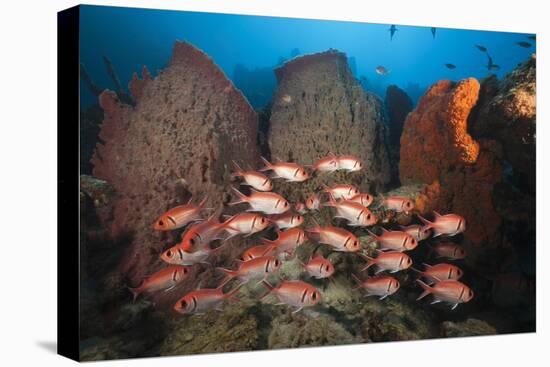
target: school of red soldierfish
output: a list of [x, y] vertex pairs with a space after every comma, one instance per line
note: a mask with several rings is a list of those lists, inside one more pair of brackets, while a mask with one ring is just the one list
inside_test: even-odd
[[[225, 299], [232, 299], [243, 284], [252, 281], [265, 286], [268, 294], [274, 294], [281, 303], [294, 307], [296, 313], [304, 307], [316, 305], [321, 299], [321, 294], [314, 286], [299, 280], [282, 280], [277, 288], [267, 282], [267, 277], [280, 269], [284, 260], [294, 255], [297, 248], [309, 240], [330, 247], [332, 251], [355, 253], [367, 260], [363, 271], [373, 267], [376, 273], [364, 280], [352, 274], [358, 289], [364, 290], [366, 296], [378, 296], [383, 299], [395, 293], [400, 287], [399, 281], [389, 275], [378, 275], [385, 272], [391, 274], [410, 268], [419, 274], [418, 284], [424, 289], [418, 300], [432, 294], [432, 303], [445, 302], [451, 304], [453, 309], [473, 298], [473, 291], [459, 280], [464, 272], [457, 266], [445, 263], [433, 265], [424, 264], [424, 271], [412, 268], [413, 262], [406, 252], [415, 249], [421, 241], [438, 236], [451, 237], [465, 231], [465, 219], [457, 214], [435, 215], [434, 221], [430, 221], [418, 215], [422, 224], [415, 224], [395, 230], [382, 229], [380, 234], [367, 231], [378, 246], [376, 258], [363, 255], [359, 239], [348, 230], [330, 225], [321, 226], [313, 220], [315, 226], [305, 229], [299, 228], [304, 222], [303, 214], [326, 206], [334, 209], [334, 218], [343, 218], [349, 227], [367, 227], [376, 224], [379, 219], [367, 208], [375, 201], [372, 195], [361, 192], [353, 185], [343, 184], [325, 187], [322, 193], [314, 193], [303, 202], [294, 203], [295, 213], [287, 199], [272, 191], [272, 179], [282, 179], [289, 182], [303, 182], [311, 176], [305, 168], [295, 163], [283, 162], [272, 163], [262, 158], [265, 166], [258, 171], [245, 171], [235, 162], [233, 176], [242, 179], [241, 184], [250, 186], [250, 195], [245, 195], [233, 187], [237, 199], [228, 205], [246, 204], [249, 209], [218, 222], [218, 212], [205, 219], [200, 216], [205, 209], [206, 197], [198, 204], [190, 203], [170, 209], [158, 218], [152, 227], [158, 231], [172, 231], [187, 226], [181, 241], [161, 254], [161, 259], [169, 265], [146, 279], [136, 288], [130, 288], [135, 299], [142, 293], [150, 293], [162, 290], [169, 291], [185, 280], [190, 272], [189, 267], [198, 263], [208, 263], [209, 256], [216, 250], [209, 245], [216, 240], [226, 241], [237, 236], [250, 236], [274, 225], [279, 236], [276, 240], [261, 239], [261, 244], [246, 249], [238, 260], [236, 270], [217, 268], [227, 276], [216, 289], [197, 289], [181, 297], [173, 307], [180, 314], [201, 314], [213, 309], [221, 310]], [[318, 160], [312, 167], [313, 172], [320, 174], [342, 170], [353, 172], [361, 170], [364, 164], [353, 155], [331, 156]], [[312, 256], [307, 263], [302, 263], [304, 271], [311, 277], [318, 279], [330, 278], [335, 272], [334, 265], [321, 255]], [[466, 256], [465, 250], [458, 244], [445, 240], [433, 245], [432, 250], [437, 256], [453, 260], [462, 259]], [[381, 199], [381, 204], [385, 209], [410, 214], [415, 207], [412, 199], [394, 196]], [[231, 279], [237, 279], [239, 283], [231, 292], [224, 293], [222, 289]], [[322, 194], [328, 195], [328, 201], [322, 204]], [[272, 172], [268, 177], [266, 171]]]

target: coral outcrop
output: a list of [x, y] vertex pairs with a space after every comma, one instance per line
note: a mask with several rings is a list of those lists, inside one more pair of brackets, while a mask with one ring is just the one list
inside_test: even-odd
[[[105, 114], [100, 134], [100, 141], [92, 159], [94, 176], [106, 180], [113, 185], [118, 194], [114, 212], [114, 219], [109, 229], [114, 239], [131, 242], [117, 271], [129, 277], [132, 283], [139, 283], [143, 277], [160, 265], [158, 254], [164, 246], [173, 244], [177, 239], [175, 235], [155, 232], [151, 226], [157, 217], [171, 207], [187, 202], [193, 193], [195, 201], [208, 196], [208, 206], [214, 208], [221, 206], [230, 190], [230, 161], [234, 160], [245, 166], [257, 167], [259, 157], [257, 145], [257, 116], [246, 100], [208, 56], [188, 43], [176, 42], [169, 66], [153, 79], [145, 69], [143, 73], [144, 79], [133, 78], [130, 88], [136, 95], [136, 107], [121, 103], [114, 92], [106, 91], [100, 95], [100, 104]], [[226, 251], [241, 251], [237, 246], [226, 246], [218, 255], [223, 257]]]
[[400, 179], [403, 184], [418, 183], [428, 184], [433, 195], [433, 202], [424, 209], [438, 209], [443, 212], [453, 212], [463, 215], [467, 222], [466, 236], [476, 245], [498, 242], [501, 219], [494, 206], [492, 196], [493, 188], [501, 179], [502, 169], [499, 159], [502, 155], [502, 147], [494, 140], [476, 140], [468, 133], [468, 118], [478, 99], [480, 86], [477, 80], [470, 78], [456, 84], [450, 81], [441, 81], [432, 86], [420, 101], [416, 109], [407, 116], [401, 138], [400, 165]]
[[288, 195], [291, 200], [304, 200], [304, 194], [322, 189], [321, 182], [354, 183], [366, 191], [381, 191], [390, 180], [389, 158], [386, 147], [383, 109], [379, 99], [363, 90], [351, 73], [345, 54], [331, 49], [326, 52], [298, 57], [292, 60], [275, 70], [278, 83], [272, 104], [268, 139], [272, 157], [305, 165], [311, 164], [330, 153], [339, 154], [355, 154], [364, 161], [364, 169], [359, 172], [351, 174], [337, 174], [327, 177], [311, 179], [300, 185], [294, 185], [294, 190], [286, 189], [283, 184], [275, 188]]

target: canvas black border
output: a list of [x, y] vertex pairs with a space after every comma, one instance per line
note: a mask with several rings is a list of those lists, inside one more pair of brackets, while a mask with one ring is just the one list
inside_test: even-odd
[[79, 33], [80, 7], [76, 6], [57, 13], [57, 54], [58, 58], [57, 67], [58, 76], [57, 111], [58, 118], [57, 125], [57, 162], [58, 168], [57, 203], [58, 207], [57, 228], [58, 241], [57, 246], [57, 353], [74, 360], [79, 360], [79, 229], [79, 93]]

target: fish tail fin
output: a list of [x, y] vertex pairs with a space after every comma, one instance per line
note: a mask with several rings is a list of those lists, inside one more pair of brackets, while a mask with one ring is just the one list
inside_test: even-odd
[[356, 275], [352, 273], [352, 275], [351, 275], [353, 279], [356, 283], [356, 286], [352, 288], [354, 289], [358, 289], [361, 288], [362, 281]]
[[226, 276], [218, 288], [222, 287], [229, 282], [229, 281], [237, 276], [237, 271], [235, 271], [228, 269], [220, 267], [218, 267], [215, 269], [221, 271], [226, 274]]
[[270, 170], [274, 167], [273, 166], [267, 159], [262, 156], [260, 157], [265, 166], [258, 171], [262, 172], [265, 171]]
[[376, 264], [376, 260], [373, 258], [367, 255], [359, 253], [360, 256], [366, 261], [366, 265], [365, 266], [361, 271], [364, 271], [368, 269], [372, 266]]
[[372, 230], [367, 229], [367, 233], [371, 236], [371, 239], [366, 243], [370, 244], [371, 243], [379, 240], [379, 238], [376, 234], [371, 231]]
[[422, 275], [423, 273], [421, 270], [417, 269], [416, 268], [411, 266], [410, 269], [419, 274]]
[[317, 242], [321, 241], [320, 240], [320, 233], [317, 231], [313, 229], [306, 229], [305, 232], [307, 234], [307, 238], [310, 240]]
[[135, 302], [137, 298], [142, 292], [142, 291], [141, 287], [131, 288], [133, 287], [128, 287], [128, 289], [132, 294], [133, 298], [133, 302]]
[[238, 293], [242, 285], [243, 284], [240, 284], [232, 290], [225, 294], [224, 293], [224, 298], [227, 299], [234, 301], [240, 301], [239, 299], [235, 297]]
[[337, 205], [337, 203], [332, 193], [328, 192], [328, 197], [329, 201], [324, 203], [323, 202], [323, 206], [330, 207], [336, 207]]
[[376, 208], [376, 209], [381, 208], [384, 204], [385, 200], [386, 200], [384, 195], [380, 193], [377, 196], [379, 202]]
[[229, 206], [233, 206], [239, 204], [248, 202], [248, 197], [242, 193], [237, 189], [233, 187], [231, 188], [238, 197], [238, 200], [228, 203]]
[[432, 228], [434, 223], [426, 219], [419, 214], [417, 215], [421, 222], [427, 227], [431, 229]]
[[235, 160], [232, 160], [232, 162], [234, 166], [235, 169], [233, 173], [232, 171], [231, 177], [238, 177], [242, 176], [243, 172], [242, 168], [239, 165]]
[[417, 281], [424, 290], [424, 291], [417, 299], [417, 301], [425, 297], [431, 293], [432, 293], [432, 288], [421, 280], [417, 280]]
[[267, 290], [264, 294], [260, 296], [260, 299], [262, 299], [266, 297], [268, 295], [275, 289], [270, 283], [265, 280], [263, 280], [262, 283], [266, 288]]

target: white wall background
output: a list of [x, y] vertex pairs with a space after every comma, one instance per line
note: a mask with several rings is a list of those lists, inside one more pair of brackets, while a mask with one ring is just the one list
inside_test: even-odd
[[[54, 0], [44, 1], [13, 0], [2, 2], [0, 16], [0, 183], [1, 187], [0, 216], [0, 366], [28, 365], [33, 366], [68, 365], [73, 363], [55, 354], [56, 326], [56, 20], [56, 11], [78, 4], [74, 1]], [[411, 0], [362, 1], [337, 0], [328, 2], [296, 0], [218, 0], [186, 1], [162, 0], [120, 0], [116, 1], [90, 1], [86, 3], [98, 4], [326, 19], [526, 32], [537, 32], [538, 68], [538, 120], [537, 169], [538, 173], [537, 214], [538, 240], [537, 263], [538, 273], [537, 334], [377, 344], [268, 352], [261, 352], [119, 361], [110, 365], [171, 366], [270, 366], [274, 365], [343, 366], [387, 365], [460, 366], [469, 365], [520, 366], [547, 359], [549, 343], [548, 270], [546, 266], [550, 256], [547, 225], [550, 220], [548, 193], [548, 172], [546, 161], [549, 157], [548, 110], [549, 93], [548, 12], [544, 1], [526, 0], [519, 1], [443, 0], [433, 1]], [[102, 367], [108, 363], [93, 364]]]

